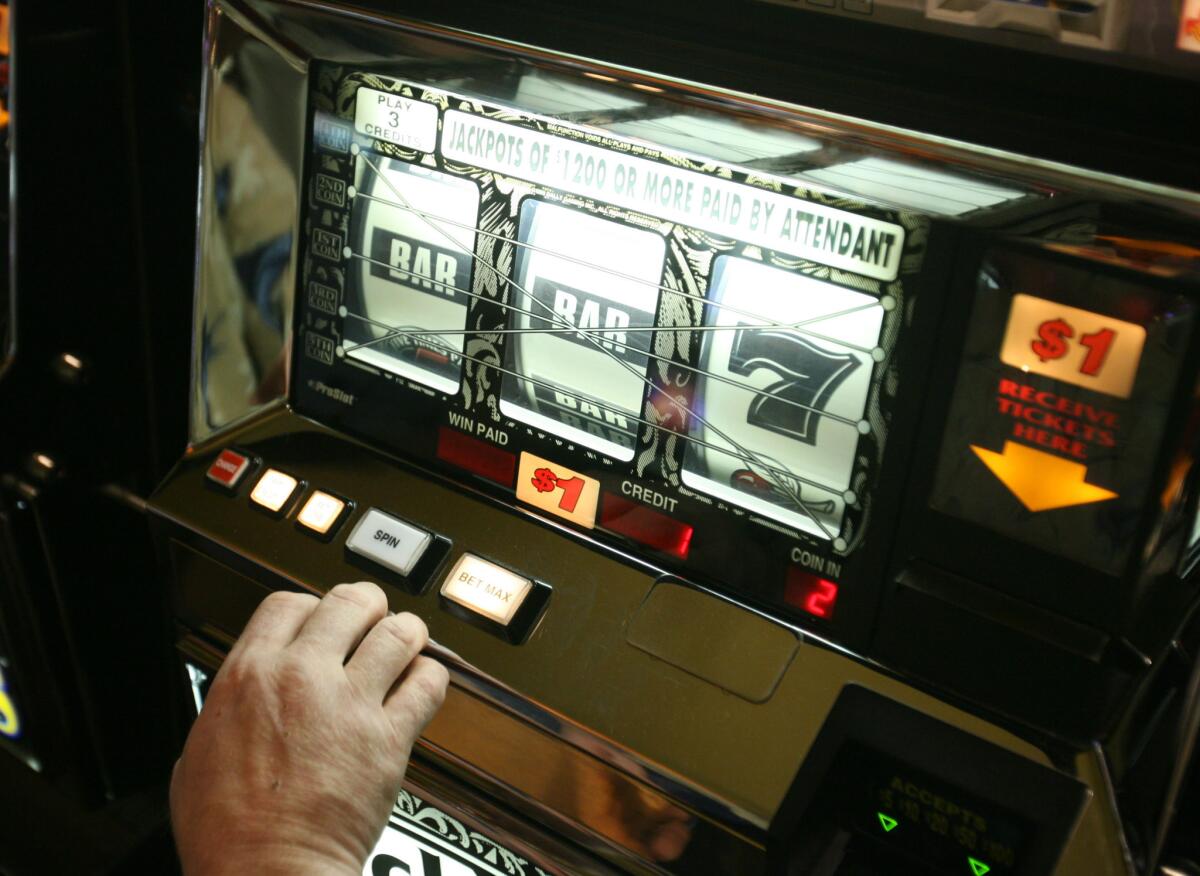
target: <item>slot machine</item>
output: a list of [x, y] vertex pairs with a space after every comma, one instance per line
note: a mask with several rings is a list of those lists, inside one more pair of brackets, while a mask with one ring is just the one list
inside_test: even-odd
[[[368, 874], [660, 873], [1071, 876], [1148, 872], [1162, 862], [1183, 789], [1195, 718], [1196, 392], [1199, 197], [1179, 181], [1187, 162], [1166, 154], [1156, 180], [1097, 168], [1118, 154], [1103, 141], [1078, 165], [932, 135], [880, 122], [789, 101], [812, 59], [748, 55], [736, 32], [653, 43], [661, 67], [626, 62], [653, 52], [618, 45], [597, 21], [593, 52], [575, 52], [589, 15], [532, 5], [509, 28], [537, 35], [545, 46], [513, 37], [481, 11], [469, 28], [455, 14], [276, 0], [211, 0], [207, 14], [188, 449], [148, 502], [155, 539], [166, 564], [182, 669], [196, 708], [248, 614], [274, 588], [321, 592], [346, 579], [379, 582], [393, 608], [422, 616], [453, 679], [446, 705], [422, 739]], [[1034, 39], [1043, 21], [1071, 54], [1090, 38], [1129, 68], [1165, 63], [1130, 23], [1129, 4], [927, 4], [875, 3], [879, 10], [934, 29], [1020, 18], [1022, 30], [995, 32], [1006, 47]], [[735, 14], [825, 28], [872, 5], [843, 2], [829, 14], [746, 3]], [[1181, 48], [1173, 94], [1196, 68]]]

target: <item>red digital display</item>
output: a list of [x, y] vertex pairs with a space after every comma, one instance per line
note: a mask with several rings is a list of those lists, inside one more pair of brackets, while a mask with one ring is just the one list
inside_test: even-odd
[[512, 486], [516, 469], [516, 455], [452, 429], [444, 426], [439, 428], [437, 447], [437, 458], [507, 487]]
[[834, 582], [793, 566], [789, 571], [785, 587], [784, 597], [786, 602], [822, 619], [831, 619], [834, 613], [838, 592], [838, 585]]
[[600, 525], [608, 530], [628, 537], [642, 544], [683, 559], [687, 557], [695, 527], [613, 493], [605, 492], [600, 517]]

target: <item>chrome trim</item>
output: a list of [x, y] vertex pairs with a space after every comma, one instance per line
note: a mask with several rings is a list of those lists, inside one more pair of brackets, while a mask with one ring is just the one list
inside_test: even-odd
[[[286, 68], [296, 77], [285, 82], [272, 78], [246, 114], [268, 160], [269, 145], [287, 150], [280, 167], [291, 174], [291, 193], [303, 196], [298, 178], [303, 158], [307, 99], [305, 78], [310, 59], [318, 56], [347, 63], [386, 60], [381, 49], [359, 49], [359, 29], [385, 27], [402, 36], [460, 47], [483, 55], [523, 59], [533, 65], [570, 73], [599, 75], [682, 99], [691, 107], [755, 117], [781, 127], [855, 147], [900, 154], [957, 168], [982, 171], [1044, 191], [1075, 189], [1200, 217], [1200, 193], [1100, 172], [786, 102], [545, 49], [469, 31], [375, 12], [344, 8], [326, 0], [209, 0], [205, 44], [205, 70], [200, 117], [200, 170], [197, 193], [197, 258], [194, 266], [195, 322], [198, 333], [206, 324], [203, 317], [220, 303], [210, 301], [212, 281], [204, 261], [216, 257], [214, 240], [222, 231], [214, 206], [214, 132], [225, 75], [234, 59], [253, 54], [255, 63], [274, 63], [276, 71]], [[266, 387], [270, 397], [260, 397], [261, 386], [208, 422], [205, 418], [204, 392], [210, 369], [202, 336], [193, 336], [191, 442], [245, 421], [246, 416], [287, 395], [296, 273], [299, 266], [299, 200], [289, 201], [286, 229], [291, 236], [278, 313], [281, 330], [281, 382]], [[237, 54], [224, 55], [224, 28], [233, 27], [250, 40], [235, 46]], [[411, 53], [422, 58], [428, 53], [418, 46]]]
[[447, 666], [454, 684], [498, 709], [559, 739], [578, 751], [598, 759], [614, 769], [651, 786], [665, 795], [725, 824], [734, 831], [754, 837], [769, 826], [768, 820], [698, 787], [680, 775], [671, 773], [641, 758], [635, 753], [624, 750], [572, 720], [533, 701], [436, 642], [431, 641], [423, 652]]
[[[244, 12], [219, 0], [209, 0], [203, 49], [204, 69], [200, 107], [195, 260], [193, 266], [193, 322], [189, 424], [189, 443], [243, 422], [251, 415], [280, 403], [287, 396], [299, 228], [300, 168], [303, 158], [305, 112], [298, 108], [299, 117], [266, 117], [247, 95], [227, 81], [234, 68], [235, 55], [223, 56], [222, 28], [233, 25], [268, 49], [269, 54], [249, 55], [249, 60], [265, 66], [279, 62], [296, 74], [297, 98], [302, 105], [307, 63], [294, 47], [275, 37], [250, 9]], [[280, 243], [288, 247], [286, 266], [255, 303], [234, 265], [239, 247], [257, 246], [260, 251]], [[224, 182], [226, 207], [243, 206], [250, 217], [222, 216], [217, 190]], [[218, 326], [225, 343], [210, 350], [205, 331]], [[236, 69], [243, 80], [253, 80], [246, 90], [261, 82], [261, 70]], [[259, 100], [277, 102], [274, 76], [268, 86], [260, 89]], [[285, 131], [271, 128], [270, 121], [288, 121]], [[211, 401], [222, 395], [216, 415]], [[265, 218], [278, 227], [263, 227]], [[236, 194], [243, 198], [235, 206], [232, 202]]]
[[188, 675], [191, 691], [197, 715], [201, 712], [203, 705], [202, 689], [204, 684], [210, 680], [210, 676], [196, 665], [185, 660], [185, 668]]
[[[423, 799], [459, 819], [469, 826], [510, 847], [530, 860], [554, 867], [564, 873], [582, 876], [602, 876], [616, 872], [596, 860], [585, 856], [577, 849], [540, 830], [545, 824], [532, 824], [490, 801], [477, 796], [415, 757], [410, 763], [404, 784], [417, 792]], [[568, 834], [568, 838], [583, 848], [588, 848], [587, 838]]]
[[[486, 49], [520, 55], [569, 70], [623, 76], [645, 85], [683, 92], [699, 102], [716, 104], [726, 112], [732, 105], [785, 121], [805, 134], [845, 138], [849, 132], [851, 142], [966, 166], [970, 163], [1025, 182], [1044, 183], [1046, 175], [1052, 175], [1066, 187], [1083, 182], [1108, 194], [1121, 195], [1131, 191], [1143, 194], [1148, 203], [1177, 208], [1187, 204], [1189, 215], [1200, 216], [1200, 193], [1074, 166], [1017, 153], [870, 121], [855, 117], [659, 74], [643, 69], [626, 67], [465, 30], [357, 9], [348, 9], [323, 0], [241, 0], [249, 4], [303, 8], [373, 25], [383, 25], [428, 37], [437, 37]], [[976, 157], [985, 159], [981, 166]]]
[[205, 157], [207, 150], [207, 122], [210, 97], [210, 59], [216, 45], [213, 35], [216, 16], [215, 7], [218, 0], [207, 0], [204, 35], [201, 46], [203, 77], [198, 115], [197, 182], [194, 236], [196, 243], [193, 261], [193, 273], [192, 330], [190, 356], [188, 426], [189, 446], [200, 433], [197, 424], [198, 403], [202, 349], [201, 333], [198, 328], [202, 324], [201, 274], [203, 258], [205, 191], [207, 180]]
[[18, 351], [18, 251], [17, 228], [18, 155], [16, 135], [17, 128], [16, 89], [18, 71], [16, 38], [17, 0], [10, 0], [8, 21], [9, 37], [8, 130], [9, 192], [8, 219], [8, 247], [9, 253], [8, 288], [8, 322], [3, 340], [3, 348], [0, 352], [0, 381], [5, 376], [15, 362]]
[[147, 500], [131, 490], [117, 483], [108, 483], [100, 486], [99, 492], [139, 514], [148, 514]]
[[1090, 754], [1100, 776], [1102, 787], [1092, 791], [1102, 797], [1104, 802], [1106, 813], [1116, 827], [1114, 833], [1120, 848], [1126, 872], [1130, 876], [1136, 876], [1137, 869], [1134, 861], [1134, 857], [1124, 830], [1124, 823], [1119, 811], [1117, 796], [1109, 761], [1100, 743], [1093, 743]]

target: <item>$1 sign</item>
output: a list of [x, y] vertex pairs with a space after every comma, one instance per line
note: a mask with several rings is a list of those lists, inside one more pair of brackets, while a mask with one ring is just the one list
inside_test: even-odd
[[[1043, 321], [1037, 328], [1037, 337], [1030, 345], [1032, 350], [1042, 362], [1060, 359], [1067, 354], [1070, 348], [1068, 341], [1076, 336], [1075, 329], [1065, 319], [1057, 318]], [[1079, 337], [1078, 343], [1087, 349], [1087, 354], [1078, 369], [1080, 373], [1093, 377], [1099, 373], [1104, 364], [1110, 348], [1118, 334], [1111, 329], [1105, 328]]]
[[1147, 335], [1146, 327], [1107, 314], [1090, 311], [1023, 293], [1015, 293], [1013, 298], [1000, 352], [1001, 362], [1027, 373], [1037, 374], [1119, 398], [1129, 398], [1132, 393]]
[[560, 478], [548, 467], [537, 468], [530, 482], [538, 492], [543, 493], [558, 489], [563, 489], [563, 496], [559, 499], [558, 507], [569, 512], [574, 512], [585, 484], [584, 480], [578, 477]]
[[599, 501], [599, 481], [523, 450], [520, 460], [516, 489], [517, 498], [543, 511], [566, 519], [575, 524], [589, 529], [594, 527]]

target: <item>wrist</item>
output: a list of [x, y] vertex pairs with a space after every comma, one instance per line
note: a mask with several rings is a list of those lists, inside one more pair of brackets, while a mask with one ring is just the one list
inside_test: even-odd
[[363, 864], [346, 851], [316, 848], [312, 843], [290, 842], [277, 839], [247, 840], [231, 843], [228, 838], [214, 837], [208, 847], [202, 850], [193, 848], [190, 854], [182, 854], [184, 876], [242, 876], [251, 872], [258, 876], [361, 876]]

